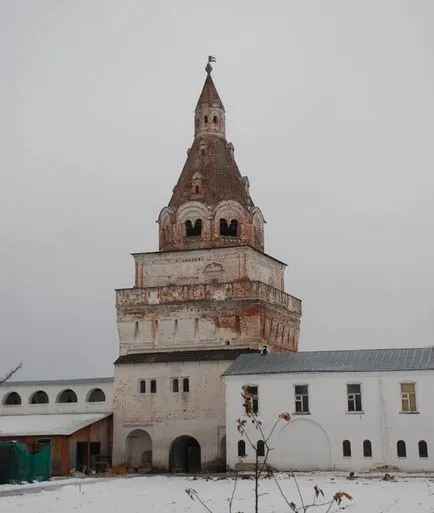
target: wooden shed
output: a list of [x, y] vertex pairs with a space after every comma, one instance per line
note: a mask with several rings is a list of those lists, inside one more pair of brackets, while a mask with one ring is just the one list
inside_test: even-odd
[[0, 416], [0, 440], [14, 440], [26, 444], [29, 451], [37, 451], [42, 445], [51, 444], [51, 467], [53, 476], [67, 475], [71, 469], [103, 471], [105, 465], [111, 461], [112, 441], [112, 413], [97, 413], [95, 414], [60, 414]]

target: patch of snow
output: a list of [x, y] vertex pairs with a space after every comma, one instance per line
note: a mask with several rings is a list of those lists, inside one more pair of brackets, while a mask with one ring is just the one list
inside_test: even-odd
[[[0, 497], [0, 511], [10, 513], [70, 513], [78, 511], [82, 513], [186, 513], [205, 512], [201, 504], [190, 499], [184, 491], [189, 488], [195, 489], [212, 513], [228, 513], [228, 501], [233, 491], [234, 479], [222, 477], [201, 478], [166, 476], [142, 476], [144, 477], [71, 480], [59, 481], [53, 490], [43, 490], [44, 483], [39, 483], [42, 492], [29, 494], [24, 488], [21, 495]], [[312, 501], [316, 483], [323, 490], [326, 498], [332, 497], [336, 491], [345, 491], [354, 499], [332, 507], [331, 512], [360, 513], [434, 513], [434, 476], [413, 477], [402, 475], [391, 481], [383, 481], [380, 476], [358, 477], [350, 481], [343, 476], [329, 473], [307, 473], [296, 476], [306, 502]], [[283, 499], [273, 479], [263, 479], [260, 483], [260, 513], [287, 513], [290, 509]], [[238, 480], [232, 512], [253, 513], [254, 480]], [[280, 474], [275, 477], [290, 502], [300, 503], [295, 482], [286, 474]], [[310, 513], [325, 513], [327, 507], [310, 509]]]
[[0, 437], [6, 437], [35, 436], [54, 435], [69, 435], [111, 414], [109, 413], [99, 413], [95, 414], [52, 414], [30, 415], [16, 415], [0, 416]]

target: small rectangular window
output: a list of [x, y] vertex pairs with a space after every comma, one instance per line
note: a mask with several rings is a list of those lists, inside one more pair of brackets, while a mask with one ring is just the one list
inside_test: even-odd
[[417, 412], [416, 403], [416, 398], [415, 383], [401, 383], [401, 407], [403, 412]]
[[157, 391], [157, 383], [155, 379], [152, 379], [150, 382], [150, 392], [151, 394], [155, 394]]
[[347, 392], [348, 412], [362, 412], [362, 406], [361, 385], [359, 384], [347, 384]]
[[51, 439], [49, 438], [38, 438], [40, 439], [36, 439], [36, 444], [41, 445], [46, 445], [51, 444]]
[[295, 411], [298, 413], [308, 413], [309, 411], [308, 385], [295, 385]]
[[243, 388], [244, 406], [247, 413], [258, 413], [259, 408], [258, 387], [257, 385], [244, 385]]

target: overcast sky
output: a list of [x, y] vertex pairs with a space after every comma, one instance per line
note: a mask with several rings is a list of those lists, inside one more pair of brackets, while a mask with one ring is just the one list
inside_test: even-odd
[[301, 350], [420, 346], [434, 344], [434, 200], [433, 122], [434, 118], [434, 2], [429, 0], [247, 1], [3, 0], [0, 4], [0, 341], [1, 345], [0, 374], [22, 359], [25, 367], [17, 378], [28, 379], [110, 375], [118, 349], [114, 289], [133, 285], [133, 252], [157, 250], [157, 215], [169, 200], [193, 139], [193, 111], [205, 78], [204, 67], [209, 54], [217, 58], [213, 76], [227, 113], [227, 130], [242, 175], [249, 175], [252, 197], [266, 218], [266, 253], [287, 262], [286, 291], [304, 300], [300, 346]]

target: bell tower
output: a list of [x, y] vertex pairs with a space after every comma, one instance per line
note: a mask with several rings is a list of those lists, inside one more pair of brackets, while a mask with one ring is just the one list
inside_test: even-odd
[[194, 139], [191, 147], [187, 152], [187, 159], [177, 183], [168, 206], [163, 208], [159, 216], [159, 250], [167, 250], [249, 245], [260, 251], [264, 251], [264, 219], [259, 208], [255, 206], [250, 196], [249, 181], [246, 176], [241, 176], [235, 160], [233, 144], [226, 141], [225, 124], [225, 110], [211, 75], [212, 69], [210, 61], [206, 67], [207, 75], [195, 109], [194, 120]]
[[134, 253], [135, 279], [133, 287], [116, 290], [117, 325], [119, 336], [119, 356], [115, 363], [114, 442], [113, 464], [140, 465], [161, 469], [188, 472], [206, 469], [226, 468], [224, 452], [225, 434], [225, 389], [220, 377], [238, 355], [268, 347], [270, 351], [297, 351], [301, 316], [301, 301], [285, 292], [284, 273], [286, 264], [264, 253], [264, 218], [251, 198], [248, 178], [241, 175], [235, 160], [233, 145], [226, 140], [224, 107], [211, 76], [211, 57], [205, 70], [207, 74], [194, 114], [194, 139], [168, 205], [161, 210], [158, 220], [159, 232], [159, 251]]

